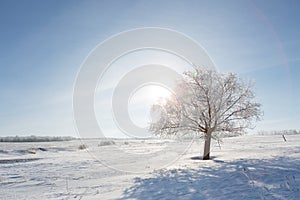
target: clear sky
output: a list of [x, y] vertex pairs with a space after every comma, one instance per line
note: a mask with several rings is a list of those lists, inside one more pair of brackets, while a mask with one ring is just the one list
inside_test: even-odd
[[274, 0], [256, 1], [204, 1], [156, 0], [150, 1], [120, 0], [78, 1], [74, 0], [54, 1], [29, 0], [25, 1], [11, 0], [0, 0], [0, 7], [0, 118], [0, 136], [11, 135], [76, 135], [73, 121], [72, 102], [73, 86], [81, 64], [92, 49], [98, 44], [109, 37], [122, 31], [135, 28], [150, 27], [159, 27], [172, 29], [183, 33], [191, 37], [204, 47], [221, 72], [232, 71], [247, 79], [256, 79], [255, 89], [259, 102], [263, 104], [264, 117], [255, 130], [300, 129], [300, 82], [299, 78], [300, 74], [300, 2], [296, 0], [278, 1]]

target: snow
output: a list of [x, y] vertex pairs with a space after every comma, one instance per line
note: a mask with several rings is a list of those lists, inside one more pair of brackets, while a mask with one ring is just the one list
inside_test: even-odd
[[[203, 142], [197, 140], [192, 142], [188, 141], [158, 140], [116, 140], [109, 145], [99, 145], [102, 141], [94, 140], [36, 143], [0, 143], [0, 199], [148, 199], [255, 199], [299, 199], [300, 195], [300, 135], [286, 135], [287, 142], [284, 141], [281, 135], [258, 136], [254, 135], [243, 136], [224, 139], [220, 147], [217, 142], [213, 141], [211, 154], [212, 160], [203, 161], [196, 158], [202, 153]], [[79, 147], [83, 142], [88, 148], [80, 151]]]

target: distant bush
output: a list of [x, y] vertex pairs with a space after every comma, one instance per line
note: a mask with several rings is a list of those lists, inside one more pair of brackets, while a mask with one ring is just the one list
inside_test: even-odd
[[289, 135], [300, 134], [300, 130], [294, 130], [290, 129], [292, 130], [279, 130], [263, 131], [259, 131], [258, 134], [261, 135]]
[[42, 136], [36, 136], [32, 135], [30, 136], [14, 136], [0, 137], [0, 142], [46, 142], [63, 141], [68, 141], [73, 140], [76, 138], [70, 137], [60, 137]]
[[125, 145], [129, 145], [129, 142], [125, 141], [124, 143]]
[[103, 140], [105, 141], [101, 141], [98, 145], [99, 146], [104, 146], [113, 145], [116, 143], [114, 141], [110, 140]]
[[1, 150], [0, 148], [0, 155], [2, 153], [3, 154], [7, 154], [8, 152], [9, 151]]
[[80, 149], [78, 150], [83, 150], [87, 148], [87, 147], [85, 144], [81, 144], [78, 148]]

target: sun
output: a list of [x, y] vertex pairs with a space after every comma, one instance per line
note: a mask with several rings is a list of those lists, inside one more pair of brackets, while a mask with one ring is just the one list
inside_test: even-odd
[[166, 100], [172, 93], [169, 89], [160, 85], [156, 85], [152, 84], [153, 85], [145, 85], [141, 87], [140, 87], [133, 92], [128, 102], [128, 113], [133, 123], [140, 127], [147, 127], [149, 123], [150, 113], [151, 108], [153, 105]]
[[149, 91], [147, 96], [153, 101], [155, 102], [156, 101], [162, 100], [166, 99], [171, 96], [172, 93], [171, 92], [168, 88], [158, 85], [150, 85], [148, 86], [147, 87], [148, 91]]

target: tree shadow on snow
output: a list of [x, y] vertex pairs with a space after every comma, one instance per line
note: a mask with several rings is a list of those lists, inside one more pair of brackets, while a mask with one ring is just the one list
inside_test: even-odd
[[278, 158], [259, 160], [258, 159], [244, 160], [239, 160], [231, 162], [215, 162], [209, 167], [203, 167], [199, 166], [199, 169], [186, 169], [162, 170], [155, 172], [151, 178], [135, 178], [135, 185], [126, 189], [123, 194], [123, 199], [214, 199], [229, 199], [233, 200], [248, 199], [299, 199], [300, 195], [300, 160], [281, 157]]
[[[203, 160], [203, 157], [201, 156], [194, 156], [189, 159], [193, 160]], [[222, 163], [225, 161], [219, 160], [217, 160], [215, 156], [210, 156], [210, 160], [214, 161], [215, 162], [222, 162]]]

